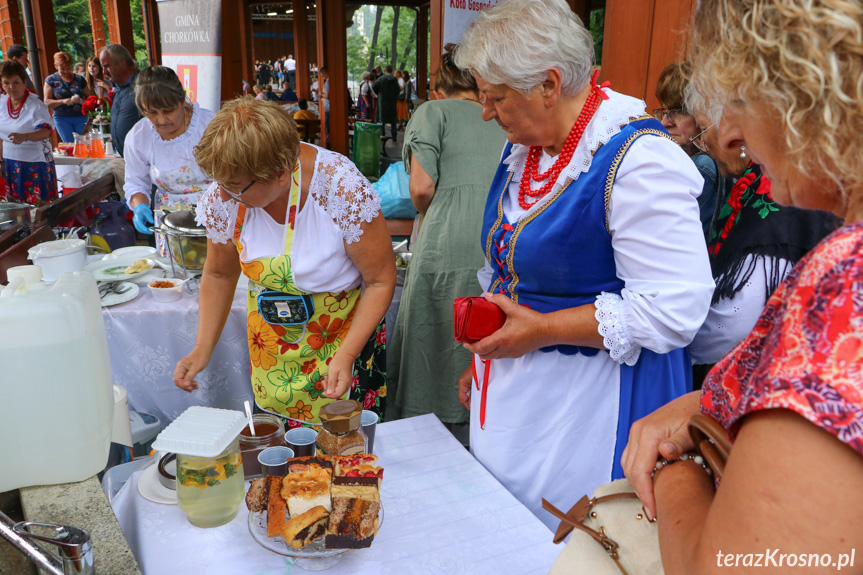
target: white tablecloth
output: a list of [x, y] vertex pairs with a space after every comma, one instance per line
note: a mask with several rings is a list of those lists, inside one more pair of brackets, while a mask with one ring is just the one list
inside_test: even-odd
[[[492, 477], [432, 414], [378, 425], [374, 446], [385, 469], [381, 496], [385, 511], [384, 521], [371, 548], [349, 552], [328, 572], [355, 575], [506, 575], [547, 573], [562, 548], [551, 543], [552, 533]], [[248, 513], [243, 502], [238, 516], [228, 524], [211, 530], [192, 527], [177, 506], [152, 503], [138, 493], [137, 482], [141, 472], [135, 472], [113, 500], [111, 505], [145, 575], [194, 574], [218, 575], [307, 573], [286, 558], [264, 549], [252, 539], [247, 527]]]
[[250, 380], [246, 314], [246, 290], [238, 286], [227, 322], [207, 368], [198, 375], [199, 388], [190, 394], [176, 387], [172, 381], [176, 363], [194, 348], [198, 319], [198, 296], [185, 290], [181, 299], [170, 303], [161, 303], [154, 300], [148, 287], [140, 285], [140, 294], [132, 301], [102, 309], [107, 336], [114, 383], [127, 390], [130, 409], [151, 414], [159, 418], [163, 427], [172, 421], [190, 406], [198, 405], [243, 411], [243, 400], [254, 401]]

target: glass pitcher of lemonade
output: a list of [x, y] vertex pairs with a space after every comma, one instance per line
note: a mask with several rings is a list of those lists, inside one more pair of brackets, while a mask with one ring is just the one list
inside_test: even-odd
[[179, 506], [193, 525], [206, 528], [219, 526], [230, 522], [237, 514], [241, 502], [244, 496], [244, 472], [238, 439], [234, 439], [224, 451], [215, 457], [205, 457], [177, 454], [177, 494]]
[[74, 141], [73, 156], [80, 158], [85, 158], [89, 156], [90, 152], [89, 148], [90, 140], [89, 135], [74, 133]]
[[105, 149], [102, 137], [102, 134], [95, 133], [90, 135], [90, 141], [89, 154], [91, 158], [105, 158]]

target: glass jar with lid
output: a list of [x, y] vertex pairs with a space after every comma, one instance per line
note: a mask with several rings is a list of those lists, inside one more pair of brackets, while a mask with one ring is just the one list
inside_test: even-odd
[[235, 438], [224, 451], [214, 457], [197, 456], [177, 453], [177, 474], [176, 487], [179, 507], [186, 515], [189, 522], [196, 526], [208, 528], [223, 525], [231, 521], [237, 514], [241, 502], [244, 496], [244, 471], [239, 446], [239, 440]]
[[317, 437], [317, 454], [344, 455], [366, 452], [367, 444], [367, 437], [361, 426], [362, 404], [352, 400], [339, 400], [331, 403], [321, 408], [320, 415], [322, 428]]

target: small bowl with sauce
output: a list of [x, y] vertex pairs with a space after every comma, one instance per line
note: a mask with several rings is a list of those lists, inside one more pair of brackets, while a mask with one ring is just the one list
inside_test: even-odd
[[182, 295], [182, 287], [185, 280], [174, 278], [164, 278], [151, 281], [147, 284], [155, 301], [163, 303], [169, 303], [181, 299]]
[[251, 436], [251, 431], [248, 425], [239, 434], [240, 447], [246, 480], [262, 476], [262, 470], [257, 457], [260, 452], [268, 447], [279, 446], [285, 446], [284, 437], [285, 432], [283, 421], [275, 415], [262, 413], [257, 413], [252, 416], [255, 428], [255, 436]]

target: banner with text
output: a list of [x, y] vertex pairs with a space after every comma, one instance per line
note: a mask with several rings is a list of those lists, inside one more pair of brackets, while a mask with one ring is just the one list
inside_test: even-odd
[[445, 0], [444, 31], [444, 45], [451, 43], [459, 43], [464, 33], [476, 16], [480, 11], [497, 5], [499, 0]]
[[221, 36], [222, 32], [221, 17], [221, 0], [158, 0], [160, 31], [161, 31], [162, 65], [172, 68], [176, 71], [191, 102], [198, 102], [201, 107], [218, 112], [221, 96]]

